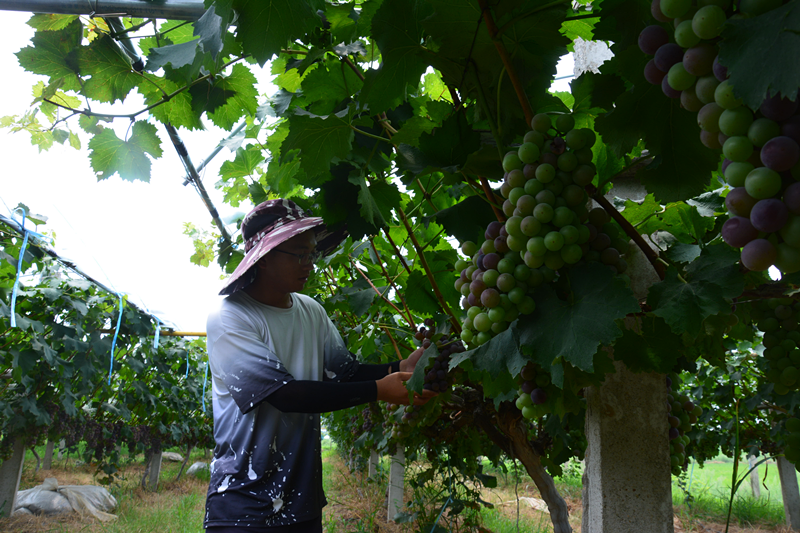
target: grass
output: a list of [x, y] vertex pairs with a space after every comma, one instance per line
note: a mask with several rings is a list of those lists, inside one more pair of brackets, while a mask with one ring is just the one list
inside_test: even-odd
[[[96, 533], [143, 533], [156, 532], [201, 533], [207, 481], [184, 475], [180, 481], [174, 482], [180, 463], [163, 462], [158, 493], [144, 492], [139, 485], [144, 466], [141, 455], [124, 467], [124, 476], [109, 489], [118, 500], [117, 520], [106, 524], [76, 515], [53, 517], [26, 516], [0, 520], [0, 531], [11, 533], [79, 532]], [[389, 458], [384, 458], [374, 479], [369, 479], [363, 471], [352, 471], [330, 443], [325, 441], [323, 447], [323, 464], [324, 486], [329, 502], [323, 511], [324, 533], [412, 533], [419, 525], [388, 522], [386, 513]], [[482, 533], [544, 533], [552, 531], [548, 511], [531, 506], [540, 504], [538, 492], [530, 479], [513, 471], [513, 463], [509, 463], [509, 472], [497, 472], [498, 487], [483, 490], [481, 498], [492, 505], [477, 511]], [[676, 484], [673, 488], [677, 531], [691, 532], [724, 531], [732, 463], [729, 459], [721, 458], [691, 472], [691, 500], [685, 501], [685, 494]], [[776, 465], [770, 464], [765, 474], [765, 464], [759, 469], [764, 485], [761, 500], [753, 499], [748, 481], [741, 486], [734, 503], [731, 533], [786, 532]], [[23, 472], [21, 490], [37, 485], [47, 477], [56, 477], [60, 484], [95, 484], [93, 466], [77, 464], [74, 457], [55, 462], [53, 470], [34, 472], [35, 460], [29, 452]], [[557, 488], [567, 502], [572, 528], [579, 532], [581, 519], [581, 471], [578, 463], [566, 475], [556, 479]], [[455, 523], [454, 531], [467, 532], [464, 528], [453, 521], [446, 508], [440, 525]], [[204, 459], [201, 451], [192, 454], [189, 464]], [[440, 502], [431, 505], [429, 511], [436, 517], [441, 507]], [[406, 483], [406, 502], [411, 500], [414, 491]], [[747, 471], [746, 465], [741, 464], [740, 475]]]

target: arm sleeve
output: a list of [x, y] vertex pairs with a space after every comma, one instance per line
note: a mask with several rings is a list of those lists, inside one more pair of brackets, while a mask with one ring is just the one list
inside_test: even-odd
[[353, 382], [360, 381], [375, 381], [380, 379], [391, 373], [399, 371], [400, 365], [399, 360], [388, 364], [376, 364], [372, 365], [360, 364], [358, 368], [349, 381]]
[[[373, 381], [342, 382], [296, 380], [288, 383], [273, 392], [265, 400], [284, 413], [319, 413], [336, 411], [377, 400], [377, 384]], [[382, 367], [387, 365], [373, 365]]]

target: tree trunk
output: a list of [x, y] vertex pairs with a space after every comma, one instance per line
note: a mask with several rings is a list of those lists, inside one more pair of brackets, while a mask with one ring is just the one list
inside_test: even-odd
[[180, 478], [189, 460], [191, 452], [193, 448], [193, 445], [189, 444], [187, 449], [186, 456], [182, 464], [178, 474], [175, 481], [177, 482]]
[[521, 462], [537, 487], [548, 508], [555, 533], [571, 533], [572, 529], [569, 523], [569, 515], [566, 503], [557, 490], [553, 479], [542, 466], [540, 456], [536, 451], [528, 438], [526, 430], [523, 425], [523, 419], [518, 411], [507, 406], [493, 416], [486, 412], [476, 413], [475, 420], [486, 433], [490, 439], [508, 454]]

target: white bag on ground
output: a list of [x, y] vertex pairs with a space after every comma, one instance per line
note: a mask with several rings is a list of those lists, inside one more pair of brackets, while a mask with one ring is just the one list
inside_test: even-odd
[[105, 487], [89, 485], [69, 485], [59, 487], [56, 478], [47, 478], [41, 485], [18, 493], [17, 503], [14, 512], [24, 512], [22, 508], [34, 514], [54, 514], [75, 511], [83, 515], [89, 514], [101, 521], [106, 522], [118, 518], [108, 512], [115, 509], [117, 505], [116, 500]]

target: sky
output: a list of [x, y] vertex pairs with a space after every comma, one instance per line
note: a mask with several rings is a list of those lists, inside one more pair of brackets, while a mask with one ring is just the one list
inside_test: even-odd
[[[0, 129], [0, 213], [6, 216], [20, 203], [27, 205], [33, 213], [48, 216], [47, 224], [37, 229], [56, 232], [55, 250], [62, 256], [75, 262], [80, 269], [117, 292], [126, 294], [131, 301], [179, 331], [204, 332], [208, 311], [218, 302], [222, 271], [215, 263], [206, 268], [192, 264], [189, 259], [193, 252], [192, 240], [183, 234], [184, 223], [190, 222], [201, 229], [214, 230], [209, 214], [196, 191], [190, 186], [183, 186], [184, 169], [163, 128], [158, 126], [164, 155], [153, 163], [150, 182], [128, 182], [116, 176], [99, 182], [90, 167], [87, 135], [82, 134], [82, 150], [56, 144], [48, 151], [41, 152], [30, 144], [30, 134]], [[0, 116], [24, 114], [32, 102], [31, 87], [44, 78], [27, 73], [20, 67], [14, 54], [27, 45], [34, 32], [26, 23], [31, 14], [10, 11], [0, 13], [0, 70], [6, 78], [0, 98]], [[195, 165], [203, 161], [227, 134], [207, 122], [207, 130], [195, 132], [179, 131]], [[223, 220], [251, 207], [248, 203], [236, 208], [223, 203], [221, 193], [214, 189], [220, 165], [234, 155], [226, 148], [202, 171], [203, 182]], [[558, 78], [572, 74], [572, 58], [567, 56], [559, 65]], [[260, 92], [271, 94], [267, 65], [259, 79]], [[568, 79], [557, 81], [554, 90], [568, 90]], [[140, 102], [133, 101], [123, 109], [140, 109]], [[126, 124], [118, 121], [118, 134], [122, 137]], [[72, 132], [83, 134], [77, 124], [71, 124]], [[102, 107], [93, 105], [93, 109], [102, 111]]]

